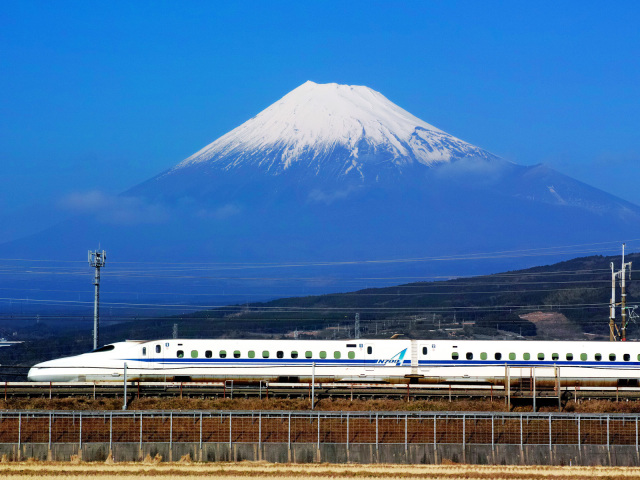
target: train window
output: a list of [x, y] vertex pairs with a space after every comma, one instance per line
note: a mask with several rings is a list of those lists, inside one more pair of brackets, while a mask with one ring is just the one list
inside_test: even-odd
[[355, 344], [346, 344], [346, 347], [349, 348], [355, 348], [358, 346]]
[[[161, 345], [156, 345], [155, 349], [156, 351], [156, 353], [161, 353]], [[640, 358], [640, 355], [639, 356]]]
[[559, 354], [557, 353], [552, 353], [552, 360], [555, 361], [559, 360]]
[[602, 355], [600, 353], [596, 353], [595, 356], [594, 355], [596, 361], [601, 361], [602, 359]]
[[538, 353], [537, 357], [539, 361], [540, 360], [544, 360], [545, 358], [545, 357], [544, 353]]
[[530, 353], [526, 352], [523, 355], [523, 360], [527, 361], [530, 360]]
[[[373, 348], [370, 344], [367, 348], [367, 352], [370, 356], [373, 352]], [[640, 359], [640, 355], [638, 355], [638, 359]]]
[[210, 350], [206, 350], [205, 353], [205, 357], [208, 358], [212, 358], [212, 351]]
[[322, 359], [326, 359], [327, 356], [326, 351], [320, 351], [319, 354], [319, 358]]
[[423, 346], [422, 349], [422, 353], [423, 355], [427, 355], [427, 347]]
[[334, 359], [340, 359], [341, 357], [341, 352], [339, 351], [334, 351]]
[[227, 354], [225, 350], [221, 350], [219, 353], [219, 357], [222, 358], [226, 358]]
[[305, 354], [305, 358], [309, 359], [312, 358], [312, 352], [310, 351], [306, 351]]
[[269, 351], [266, 351], [266, 350], [262, 352], [262, 357], [265, 358], [269, 358]]
[[567, 353], [566, 356], [566, 360], [570, 361], [574, 360], [572, 359], [574, 358], [572, 353]]
[[586, 353], [582, 353], [580, 356], [580, 358], [582, 361], [586, 361], [587, 359], [587, 355]]
[[143, 347], [142, 350], [142, 356], [146, 356], [146, 347]]
[[280, 359], [284, 357], [284, 352], [282, 351], [277, 351], [277, 358], [279, 358]]
[[623, 360], [626, 361], [630, 361], [630, 354], [624, 354], [623, 356]]
[[472, 360], [473, 358], [473, 353], [469, 352], [467, 352], [466, 355], [466, 359], [468, 360]]
[[355, 359], [355, 352], [353, 351], [349, 351], [348, 354], [348, 358], [351, 359]]
[[514, 352], [510, 352], [512, 353], [509, 353], [509, 360], [515, 360], [516, 358], [516, 354]]
[[459, 359], [459, 355], [458, 352], [452, 352], [452, 358], [453, 360], [457, 360]]
[[639, 353], [637, 357], [638, 361], [640, 361], [640, 355]]
[[178, 350], [177, 353], [177, 358], [182, 358], [184, 357], [184, 353], [183, 350]]
[[248, 357], [252, 359], [255, 358], [255, 351], [251, 350], [249, 351], [248, 352]]
[[481, 360], [487, 360], [487, 353], [485, 352], [481, 352], [480, 356]]
[[612, 353], [612, 354], [609, 355], [609, 361], [615, 361], [616, 359], [616, 355]]
[[298, 358], [298, 352], [296, 351], [292, 351], [291, 354], [291, 358], [294, 358], [292, 359]]
[[237, 350], [235, 351], [234, 352], [234, 358], [240, 358], [241, 356], [241, 352]]
[[192, 350], [191, 353], [191, 358], [198, 358], [198, 351], [196, 350]]
[[497, 352], [494, 355], [495, 360], [501, 360], [502, 356], [501, 353]]

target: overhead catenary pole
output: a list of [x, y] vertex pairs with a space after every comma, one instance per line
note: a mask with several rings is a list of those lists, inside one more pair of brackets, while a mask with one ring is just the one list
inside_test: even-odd
[[311, 410], [314, 410], [315, 387], [315, 373], [316, 363], [312, 361], [312, 375], [311, 396]]
[[625, 249], [625, 245], [623, 242], [622, 249], [622, 259], [621, 282], [621, 321], [622, 341], [626, 341], [627, 314], [626, 309], [626, 270], [627, 264], [629, 268], [629, 272], [631, 272], [631, 262], [625, 263], [624, 259]]
[[[610, 318], [609, 322], [610, 334], [610, 341], [614, 341], [618, 339], [617, 336], [618, 332], [621, 341], [626, 341], [627, 316], [626, 297], [626, 285], [627, 267], [630, 274], [632, 262], [625, 262], [625, 245], [623, 242], [622, 247], [622, 263], [621, 270], [615, 271], [613, 262], [610, 263], [612, 278], [612, 289], [610, 305]], [[615, 308], [620, 304], [621, 312], [621, 322], [619, 330], [615, 322]], [[615, 299], [616, 293], [616, 279], [620, 279], [621, 295], [621, 299], [620, 303], [616, 303]]]
[[127, 364], [128, 363], [124, 362], [123, 375], [123, 402], [122, 410], [127, 410]]
[[616, 307], [615, 298], [615, 281], [616, 275], [614, 269], [614, 264], [612, 261], [610, 264], [612, 278], [611, 285], [610, 315], [609, 327], [610, 333], [610, 341], [615, 341], [615, 305]]
[[105, 265], [106, 257], [106, 253], [103, 249], [101, 252], [96, 250], [95, 252], [88, 251], [88, 258], [90, 266], [95, 268], [94, 284], [95, 288], [94, 309], [94, 319], [93, 342], [93, 346], [94, 350], [98, 348], [99, 336], [99, 295], [100, 273], [100, 268]]

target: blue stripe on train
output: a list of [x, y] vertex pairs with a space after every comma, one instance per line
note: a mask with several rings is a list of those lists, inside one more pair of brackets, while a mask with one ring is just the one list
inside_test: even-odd
[[[228, 366], [252, 366], [259, 365], [282, 366], [312, 366], [312, 362], [322, 366], [339, 366], [356, 367], [360, 366], [375, 367], [394, 367], [399, 366], [407, 367], [411, 366], [411, 360], [404, 360], [401, 365], [390, 363], [386, 360], [316, 359], [239, 359], [233, 358], [229, 359], [199, 358], [165, 359], [131, 358], [122, 360], [150, 363], [162, 363], [166, 365], [183, 365], [190, 364], [199, 365], [206, 364]], [[608, 368], [613, 367], [640, 368], [640, 362], [608, 361], [542, 361], [534, 360], [524, 361], [510, 360], [506, 361], [484, 360], [419, 360], [418, 367], [425, 367], [449, 366], [454, 367], [489, 366], [502, 367], [506, 365], [511, 367], [554, 366], [593, 367]]]

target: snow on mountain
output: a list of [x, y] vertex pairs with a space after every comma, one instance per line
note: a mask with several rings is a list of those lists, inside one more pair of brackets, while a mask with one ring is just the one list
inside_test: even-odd
[[384, 169], [401, 170], [404, 165], [419, 164], [430, 166], [464, 158], [497, 159], [494, 155], [448, 134], [416, 117], [393, 103], [381, 94], [367, 87], [332, 84], [319, 84], [309, 81], [292, 91], [254, 117], [178, 164], [169, 174], [189, 167], [197, 166], [221, 170], [229, 170], [245, 167], [279, 176], [287, 171], [304, 169], [305, 174], [320, 175], [325, 169], [338, 176], [357, 177], [364, 180], [366, 172], [375, 164], [374, 176]]

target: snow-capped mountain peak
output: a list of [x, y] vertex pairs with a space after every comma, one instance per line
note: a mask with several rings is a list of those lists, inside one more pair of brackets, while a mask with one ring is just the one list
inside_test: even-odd
[[340, 176], [358, 176], [364, 179], [366, 171], [378, 176], [380, 169], [402, 169], [403, 166], [416, 163], [428, 166], [467, 157], [496, 158], [492, 154], [452, 136], [414, 116], [390, 101], [380, 93], [367, 87], [334, 84], [319, 84], [307, 81], [249, 120], [180, 163], [172, 171], [177, 171], [192, 166], [202, 166], [225, 170], [248, 167], [276, 175], [303, 168], [306, 173], [317, 175], [326, 170]]

